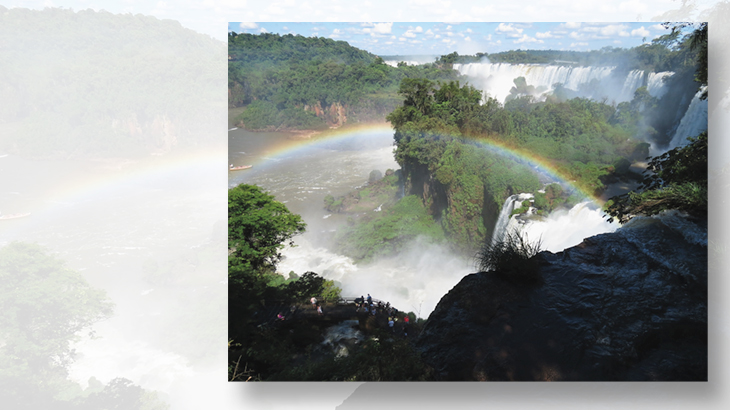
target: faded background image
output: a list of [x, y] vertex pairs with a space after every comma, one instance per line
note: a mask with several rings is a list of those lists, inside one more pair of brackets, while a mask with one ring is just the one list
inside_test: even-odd
[[[0, 402], [3, 408], [127, 408], [166, 409], [230, 408], [323, 409], [484, 407], [611, 408], [617, 407], [718, 408], [730, 399], [727, 352], [729, 323], [726, 314], [727, 218], [724, 214], [730, 157], [726, 142], [730, 107], [728, 60], [730, 2], [700, 1], [586, 1], [576, 5], [568, 1], [499, 3], [414, 0], [395, 5], [388, 1], [370, 0], [356, 4], [338, 0], [206, 2], [149, 3], [133, 1], [66, 2], [8, 1], [0, 9], [0, 216], [30, 215], [0, 221]], [[709, 131], [711, 136], [710, 165], [710, 383], [463, 384], [349, 383], [227, 383], [226, 253], [227, 97], [226, 25], [228, 21], [329, 21], [709, 21]]]

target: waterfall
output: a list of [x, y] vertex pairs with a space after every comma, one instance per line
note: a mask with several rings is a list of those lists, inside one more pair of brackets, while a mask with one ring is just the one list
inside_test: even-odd
[[532, 194], [511, 195], [503, 205], [492, 236], [492, 242], [503, 240], [507, 233], [518, 231], [524, 233], [529, 241], [541, 241], [542, 249], [554, 252], [559, 252], [569, 247], [579, 244], [584, 238], [603, 233], [615, 231], [619, 226], [617, 222], [609, 223], [603, 217], [603, 213], [597, 205], [591, 201], [585, 201], [578, 204], [569, 210], [565, 209], [558, 209], [546, 217], [537, 217], [531, 215], [525, 218], [510, 214], [515, 208], [521, 206], [523, 201], [533, 198]]
[[625, 80], [621, 91], [620, 98], [623, 101], [629, 101], [633, 99], [634, 93], [636, 89], [642, 86], [643, 82], [644, 74], [644, 70], [632, 70], [627, 76], [626, 80]]
[[494, 228], [491, 241], [495, 243], [503, 239], [508, 230], [508, 226], [512, 218], [511, 214], [518, 202], [521, 207], [523, 201], [533, 198], [533, 195], [528, 193], [524, 194], [518, 194], [508, 197], [502, 207]]
[[696, 93], [691, 101], [676, 130], [669, 145], [668, 149], [672, 149], [676, 147], [686, 145], [688, 137], [693, 137], [698, 135], [708, 129], [708, 99], [702, 100], [700, 98], [705, 88], [704, 87]]
[[[544, 87], [543, 91], [537, 93], [537, 97], [543, 96], [547, 93], [554, 90], [553, 85], [560, 83], [567, 89], [578, 92], [580, 96], [596, 99], [606, 97], [616, 102], [631, 101], [636, 89], [646, 84], [651, 95], [658, 97], [666, 92], [662, 79], [675, 73], [671, 72], [646, 73], [642, 70], [632, 70], [624, 77], [617, 73], [614, 66], [600, 67], [589, 66], [578, 67], [537, 64], [479, 63], [454, 64], [453, 68], [463, 75], [470, 77], [474, 86], [484, 91], [503, 103], [514, 85], [513, 80], [518, 77], [525, 77], [527, 84], [536, 88]], [[584, 87], [595, 80], [599, 82], [598, 86]]]
[[649, 74], [647, 82], [647, 87], [649, 94], [656, 98], [660, 98], [667, 92], [667, 88], [664, 79], [672, 76], [675, 72], [665, 71], [666, 72], [650, 73]]

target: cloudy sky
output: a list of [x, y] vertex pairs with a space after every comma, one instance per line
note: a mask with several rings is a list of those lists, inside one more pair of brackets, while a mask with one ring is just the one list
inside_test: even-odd
[[[605, 30], [617, 30], [617, 39], [622, 41], [621, 47], [639, 44], [643, 35], [633, 31], [644, 27], [652, 36], [656, 32], [650, 27], [658, 22], [694, 19], [705, 21], [711, 18], [707, 13], [716, 4], [724, 0], [515, 0], [508, 1], [492, 0], [265, 0], [45, 0], [2, 0], [3, 7], [21, 7], [35, 9], [50, 7], [103, 10], [115, 13], [137, 13], [179, 21], [183, 26], [225, 41], [228, 22], [256, 21], [303, 22], [331, 21], [352, 22], [422, 21], [461, 22], [589, 21], [596, 22], [653, 22], [649, 23], [622, 23], [626, 29], [609, 28]], [[468, 23], [452, 24], [452, 30], [446, 30], [447, 25], [428, 25], [420, 23], [410, 23], [406, 25], [392, 25], [389, 36], [428, 43], [425, 33], [430, 29], [434, 36], [441, 35], [436, 42], [445, 40], [446, 32], [452, 32], [454, 36], [469, 37], [473, 42], [482, 41], [487, 45], [499, 42], [507, 49], [522, 48], [557, 47], [556, 39], [563, 43], [561, 47], [569, 48], [574, 43], [590, 43], [590, 26], [582, 25], [583, 30], [567, 29], [564, 38], [537, 37], [537, 33], [547, 33], [557, 36], [557, 24], [510, 25], [517, 31], [506, 33], [496, 33], [497, 24], [481, 32], [479, 37], [492, 35], [492, 40], [477, 37], [467, 31]], [[342, 30], [342, 39], [349, 41], [345, 36], [347, 25], [342, 25], [318, 34], [324, 36], [332, 35], [335, 28]], [[266, 23], [258, 25], [273, 32], [286, 25], [270, 25]], [[378, 40], [379, 46], [393, 39], [379, 38], [375, 34], [370, 40]], [[373, 25], [362, 29], [380, 30], [385, 28]], [[367, 45], [352, 42], [355, 46], [368, 49]], [[411, 34], [418, 37], [405, 37], [411, 24]], [[573, 31], [582, 38], [569, 38]], [[302, 30], [299, 34], [310, 35], [310, 30]], [[424, 33], [416, 32], [419, 25]], [[442, 53], [434, 49], [428, 53]], [[443, 31], [437, 34], [435, 28]]]
[[607, 46], [618, 47], [634, 47], [668, 32], [661, 24], [654, 22], [598, 23], [477, 23], [473, 22], [455, 23], [397, 23], [331, 22], [309, 23], [273, 23], [231, 22], [228, 26], [229, 31], [240, 33], [272, 33], [324, 37], [345, 41], [354, 46], [379, 55], [412, 55], [416, 54], [441, 55], [456, 51], [461, 54], [490, 53], [519, 49], [593, 50]]

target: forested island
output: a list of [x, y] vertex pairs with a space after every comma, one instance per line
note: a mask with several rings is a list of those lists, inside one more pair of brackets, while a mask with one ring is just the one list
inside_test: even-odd
[[[426, 64], [389, 66], [379, 57], [329, 39], [296, 36], [229, 34], [229, 107], [244, 107], [237, 124], [251, 130], [323, 129], [385, 118], [394, 128], [395, 157], [400, 169], [373, 174], [366, 184], [343, 196], [326, 196], [323, 208], [352, 215], [334, 236], [331, 246], [361, 264], [397, 255], [414, 239], [441, 244], [462, 255], [476, 255], [478, 273], [468, 276], [444, 298], [427, 322], [408, 311], [414, 322], [409, 337], [390, 337], [386, 323], [347, 309], [336, 284], [311, 272], [282, 276], [275, 273], [282, 246], [305, 228], [303, 222], [283, 208], [273, 212], [275, 199], [245, 184], [229, 190], [229, 317], [237, 320], [229, 326], [230, 380], [685, 380], [706, 379], [706, 330], [706, 264], [694, 266], [689, 273], [658, 264], [657, 254], [632, 248], [631, 229], [597, 236], [556, 256], [518, 232], [495, 236], [506, 202], [516, 197], [511, 215], [534, 220], [601, 195], [610, 184], [631, 184], [636, 187], [609, 199], [603, 209], [607, 219], [627, 223], [635, 218], [677, 212], [692, 226], [707, 226], [707, 132], [674, 147], [679, 120], [694, 97], [707, 98], [707, 25], [676, 25], [671, 33], [632, 49], [606, 48], [590, 52], [520, 51], [462, 56], [452, 52]], [[535, 370], [535, 363], [517, 358], [499, 362], [497, 351], [481, 342], [492, 337], [497, 322], [506, 329], [500, 309], [519, 318], [520, 306], [574, 290], [562, 275], [592, 278], [596, 271], [613, 272], [606, 283], [597, 280], [590, 292], [624, 286], [621, 269], [594, 255], [604, 252], [623, 252], [647, 267], [626, 290], [626, 295], [660, 282], [639, 284], [639, 277], [662, 277], [671, 288], [679, 280], [692, 296], [681, 319], [661, 318], [663, 324], [637, 331], [629, 318], [614, 325], [624, 343], [607, 354], [605, 363], [588, 363], [555, 350], [555, 346], [526, 348], [549, 362], [552, 370]], [[558, 83], [549, 88], [528, 83], [527, 77], [516, 77], [504, 102], [481, 91], [453, 67], [485, 60], [498, 64], [609, 65], [613, 75], [630, 77], [641, 70], [672, 72], [659, 78], [666, 90], [659, 93], [647, 83], [648, 73], [626, 102], [588, 97], [589, 90], [601, 88], [598, 80], [584, 82], [577, 90]], [[351, 342], [343, 356], [317, 346], [329, 326], [350, 317], [358, 321], [367, 342]], [[461, 350], [477, 349], [488, 357], [474, 361], [457, 359], [448, 347], [449, 333], [467, 334], [459, 344]], [[300, 312], [309, 295], [318, 295], [335, 314], [328, 320]], [[706, 241], [678, 237], [672, 246], [686, 247], [692, 262], [706, 254]], [[692, 351], [684, 358], [657, 366], [653, 355], [680, 347]], [[571, 184], [544, 181], [529, 158], [536, 158]], [[659, 236], [670, 224], [637, 230]], [[482, 304], [472, 289], [479, 289], [495, 299]], [[268, 219], [280, 221], [266, 227], [264, 237], [254, 233]], [[610, 340], [595, 335], [587, 343], [610, 344]], [[515, 357], [524, 353], [518, 345], [507, 347]], [[693, 369], [684, 375], [677, 369], [690, 363]], [[254, 218], [247, 209], [259, 209], [264, 213]], [[585, 262], [569, 265], [570, 254]], [[527, 338], [542, 336], [517, 332]], [[602, 326], [600, 320], [585, 327]]]

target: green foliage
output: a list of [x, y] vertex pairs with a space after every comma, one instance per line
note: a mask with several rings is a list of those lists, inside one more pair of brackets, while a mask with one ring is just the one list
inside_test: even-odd
[[[292, 237], [303, 232], [306, 225], [299, 215], [291, 214], [283, 203], [275, 201], [274, 197], [262, 191], [257, 186], [241, 184], [228, 191], [228, 228], [229, 268], [232, 260], [244, 269], [257, 270], [275, 265], [281, 257], [279, 251], [287, 241], [293, 246]], [[229, 280], [239, 280], [229, 272]]]
[[[448, 68], [440, 68], [435, 65], [391, 67], [383, 63], [382, 59], [362, 50], [352, 47], [345, 42], [328, 39], [266, 33], [259, 35], [229, 33], [229, 106], [242, 106], [267, 103], [268, 122], [256, 119], [255, 110], [242, 122], [247, 129], [259, 129], [273, 127], [317, 129], [331, 124], [341, 125], [342, 121], [352, 122], [363, 121], [380, 121], [402, 101], [397, 94], [399, 83], [404, 78], [421, 77], [433, 80], [457, 78], [458, 73]], [[340, 117], [340, 110], [344, 111], [345, 117]]]
[[[612, 172], [621, 158], [629, 156], [636, 147], [627, 130], [609, 121], [615, 117], [616, 109], [604, 103], [578, 98], [563, 102], [551, 101], [536, 103], [531, 96], [516, 97], [503, 106], [491, 98], [481, 103], [481, 93], [470, 86], [460, 86], [458, 82], [436, 83], [427, 80], [407, 79], [402, 82], [400, 90], [405, 102], [386, 118], [395, 126], [396, 159], [402, 167], [406, 180], [410, 182], [410, 193], [423, 196], [430, 213], [439, 218], [445, 233], [456, 247], [466, 250], [475, 249], [488, 235], [499, 208], [510, 193], [535, 192], [539, 187], [538, 179], [528, 167], [478, 146], [479, 142], [496, 142], [514, 149], [523, 150], [549, 161], [582, 190], [598, 194], [605, 188], [602, 179]], [[554, 192], [543, 198], [547, 203], [541, 211], [549, 211], [565, 203], [562, 192]], [[523, 78], [515, 81], [515, 95], [531, 90]], [[651, 103], [645, 92], [639, 91], [634, 107]]]
[[[334, 281], [324, 279], [313, 272], [306, 272], [299, 278], [286, 284], [283, 289], [286, 299], [293, 302], [300, 301], [306, 301], [313, 296], [318, 297], [319, 300], [326, 302], [336, 302], [339, 298], [342, 290], [336, 285]], [[275, 276], [281, 277], [279, 274]]]
[[0, 326], [3, 330], [0, 348], [0, 379], [5, 381], [15, 378], [30, 380], [52, 379], [63, 374], [73, 358], [72, 342], [79, 340], [81, 331], [87, 330], [94, 323], [111, 315], [113, 306], [102, 290], [92, 288], [80, 274], [66, 267], [64, 263], [51, 255], [39, 245], [14, 242], [0, 249], [0, 305], [4, 307], [0, 312]]
[[707, 132], [695, 138], [690, 138], [690, 143], [683, 147], [675, 148], [651, 160], [645, 172], [649, 174], [637, 191], [614, 197], [605, 204], [604, 209], [609, 216], [609, 221], [616, 219], [621, 223], [626, 222], [636, 215], [655, 215], [665, 210], [674, 209], [680, 210], [699, 217], [706, 217], [707, 213]]
[[[0, 10], [0, 37], [3, 43], [3, 57], [0, 61], [0, 88], [3, 97], [0, 103], [0, 124], [13, 124], [13, 130], [3, 129], [0, 145], [0, 152], [19, 152], [26, 156], [54, 157], [147, 154], [165, 148], [171, 149], [220, 141], [210, 126], [225, 108], [220, 97], [220, 75], [226, 66], [222, 56], [226, 44], [207, 35], [182, 27], [179, 22], [137, 14], [63, 8], [35, 10], [14, 7]], [[170, 142], [170, 131], [176, 140]]]
[[491, 271], [500, 277], [513, 283], [525, 285], [533, 285], [542, 282], [539, 273], [539, 264], [535, 257], [541, 250], [541, 241], [532, 242], [528, 240], [526, 233], [518, 232], [507, 233], [502, 240], [494, 242], [488, 241], [476, 255], [476, 268], [481, 272]]
[[111, 316], [113, 305], [103, 290], [92, 288], [82, 275], [68, 268], [65, 263], [37, 244], [13, 242], [0, 248], [0, 335], [0, 402], [7, 408], [53, 408], [76, 409], [118, 408], [141, 408], [153, 410], [169, 408], [153, 394], [125, 379], [114, 379], [105, 386], [98, 382], [84, 391], [68, 378], [68, 369], [75, 356], [73, 346], [86, 332], [93, 337], [92, 324]]
[[369, 220], [338, 233], [336, 241], [338, 250], [356, 260], [366, 262], [378, 257], [383, 257], [393, 255], [404, 249], [406, 245], [420, 236], [434, 242], [440, 242], [444, 240], [443, 232], [428, 213], [418, 197], [412, 195], [404, 197], [393, 206]]

